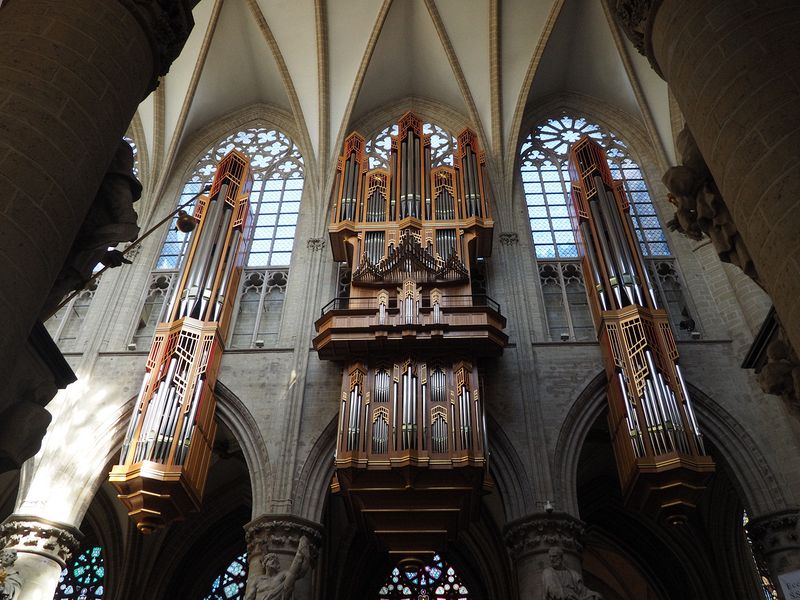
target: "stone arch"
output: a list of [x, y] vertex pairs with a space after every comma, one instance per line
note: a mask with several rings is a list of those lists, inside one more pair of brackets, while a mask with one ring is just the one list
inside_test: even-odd
[[273, 485], [273, 473], [270, 463], [267, 448], [257, 423], [248, 409], [235, 394], [221, 382], [217, 381], [215, 391], [217, 398], [217, 419], [228, 427], [238, 441], [246, 462], [251, 484], [252, 502], [252, 514], [253, 518], [268, 511], [272, 499]]
[[[778, 480], [760, 447], [739, 422], [719, 404], [690, 383], [686, 382], [704, 435], [717, 449], [722, 459], [731, 466], [730, 475], [743, 501], [751, 510], [754, 515], [773, 512], [788, 505]], [[577, 475], [580, 452], [587, 434], [592, 425], [602, 414], [606, 407], [606, 378], [604, 372], [599, 372], [579, 395], [572, 405], [562, 423], [555, 447], [553, 474], [560, 487], [559, 491], [566, 511], [578, 515], [577, 490]]]
[[[256, 103], [233, 111], [194, 132], [183, 145], [169, 171], [163, 178], [164, 184], [160, 186], [159, 193], [142, 208], [140, 220], [144, 223], [158, 218], [159, 207], [163, 205], [171, 209], [185, 182], [190, 177], [197, 162], [209, 148], [218, 141], [236, 130], [249, 127], [263, 127], [269, 129], [276, 129], [287, 135], [297, 146], [304, 160], [304, 174], [309, 192], [313, 188], [316, 178], [312, 175], [316, 168], [313, 160], [314, 156], [297, 127], [294, 119], [284, 109], [265, 103]], [[303, 201], [315, 199], [317, 194], [304, 192]]]
[[497, 421], [488, 414], [486, 416], [489, 445], [489, 469], [495, 481], [505, 512], [506, 523], [515, 520], [536, 511], [531, 502], [533, 487], [525, 467], [514, 446]]
[[304, 462], [293, 488], [299, 494], [294, 500], [297, 515], [301, 517], [317, 523], [322, 522], [324, 509], [334, 471], [333, 457], [335, 452], [338, 418], [338, 414], [333, 418], [319, 435]]

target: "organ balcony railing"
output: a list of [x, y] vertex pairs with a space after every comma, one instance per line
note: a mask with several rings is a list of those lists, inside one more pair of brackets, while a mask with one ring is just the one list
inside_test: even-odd
[[142, 383], [122, 446], [120, 461], [111, 471], [109, 479], [140, 531], [148, 533], [199, 508], [208, 471], [216, 428], [214, 387], [235, 300], [253, 222], [248, 199], [253, 182], [248, 157], [232, 150], [218, 165], [209, 195], [199, 197], [193, 217], [194, 228], [189, 248], [166, 312], [166, 321], [157, 325]]
[[478, 373], [480, 359], [500, 355], [507, 344], [506, 321], [497, 302], [473, 288], [473, 273], [483, 273], [483, 260], [491, 254], [493, 225], [484, 174], [485, 161], [474, 133], [466, 129], [458, 135], [452, 165], [431, 165], [431, 136], [424, 134], [422, 121], [410, 112], [400, 118], [397, 135], [392, 136], [389, 169], [367, 169], [364, 139], [356, 132], [347, 137], [338, 164], [329, 231], [334, 259], [347, 262], [352, 272], [347, 293], [328, 302], [317, 321], [314, 347], [322, 359], [341, 362], [343, 369], [333, 490], [342, 494], [349, 511], [362, 529], [375, 534], [388, 551], [407, 555], [435, 553], [462, 531], [475, 516], [483, 489], [490, 484], [486, 467], [487, 449], [482, 390]]
[[605, 155], [601, 147], [588, 136], [573, 144], [569, 156], [569, 169], [572, 182], [571, 218], [578, 238], [587, 293], [603, 354], [608, 383], [609, 425], [624, 498], [628, 505], [674, 522], [684, 520], [689, 509], [694, 507], [714, 469], [714, 462], [706, 453], [686, 383], [678, 363], [679, 356], [666, 310], [659, 307], [634, 231], [623, 183], [612, 178]]

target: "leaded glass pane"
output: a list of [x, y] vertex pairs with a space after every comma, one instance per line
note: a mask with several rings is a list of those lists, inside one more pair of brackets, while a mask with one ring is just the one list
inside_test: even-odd
[[[644, 257], [670, 256], [670, 252], [640, 168], [629, 156], [627, 147], [615, 134], [581, 118], [564, 114], [536, 127], [521, 146], [520, 155], [522, 181], [530, 216], [539, 218], [545, 215], [530, 213], [530, 207], [546, 205], [549, 209], [550, 229], [554, 231], [572, 230], [565, 217], [570, 188], [568, 169], [568, 152], [570, 145], [584, 135], [588, 135], [597, 141], [606, 151], [613, 177], [623, 180], [631, 205], [631, 217]], [[537, 258], [573, 258], [578, 255], [572, 239], [570, 243], [552, 245], [552, 240], [537, 239], [534, 234]], [[541, 223], [532, 223], [532, 231], [543, 231]], [[545, 248], [538, 247], [542, 243], [549, 245]]]
[[[186, 208], [189, 213], [196, 203], [189, 201], [207, 185], [212, 182], [217, 163], [232, 149], [237, 149], [250, 156], [254, 182], [250, 197], [251, 208], [256, 215], [260, 215], [256, 222], [253, 240], [269, 240], [270, 248], [257, 250], [249, 255], [248, 266], [268, 266], [273, 265], [288, 266], [291, 255], [291, 243], [280, 253], [271, 253], [271, 243], [276, 237], [293, 240], [295, 232], [304, 182], [303, 160], [299, 150], [292, 140], [279, 131], [260, 128], [251, 128], [231, 135], [216, 144], [201, 158], [179, 197], [178, 205], [189, 203]], [[159, 270], [179, 269], [188, 248], [190, 236], [175, 230], [174, 218], [155, 268]]]
[[247, 553], [245, 552], [235, 558], [228, 566], [223, 573], [217, 576], [212, 582], [210, 591], [207, 595], [203, 597], [203, 600], [242, 600], [244, 599], [248, 568]]
[[380, 588], [378, 592], [378, 600], [468, 600], [472, 598], [468, 589], [463, 583], [455, 570], [438, 555], [434, 555], [432, 561], [420, 567], [402, 568], [396, 567], [391, 572], [386, 581]]
[[96, 546], [83, 552], [61, 572], [53, 600], [95, 600], [104, 598], [104, 583], [105, 571], [102, 547]]
[[[433, 168], [443, 165], [453, 166], [453, 155], [456, 148], [456, 138], [440, 126], [429, 123], [423, 123], [423, 134], [431, 135], [431, 164]], [[365, 154], [369, 161], [368, 169], [381, 168], [389, 170], [389, 161], [391, 153], [391, 136], [398, 134], [398, 127], [396, 123], [371, 136], [365, 143]]]

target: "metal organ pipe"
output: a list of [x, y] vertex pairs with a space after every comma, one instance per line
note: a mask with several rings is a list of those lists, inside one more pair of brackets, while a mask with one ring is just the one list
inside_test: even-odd
[[608, 307], [606, 293], [601, 273], [594, 248], [591, 242], [592, 236], [591, 236], [588, 222], [582, 220], [580, 227], [583, 237], [586, 241], [584, 244], [586, 251], [589, 264], [592, 271], [593, 279], [593, 283], [595, 290], [598, 295], [602, 309], [607, 311]]
[[420, 152], [420, 138], [415, 136], [414, 138], [413, 157], [413, 167], [414, 195], [413, 216], [417, 217], [421, 217], [421, 193]]
[[593, 199], [589, 200], [589, 206], [595, 222], [595, 226], [598, 240], [607, 268], [611, 286], [614, 293], [612, 297], [616, 298], [616, 308], [623, 308], [628, 302], [623, 303], [621, 291], [621, 284], [616, 264], [613, 258], [605, 232], [605, 225], [600, 210], [599, 204], [595, 195]]
[[431, 149], [429, 144], [424, 147], [424, 170], [422, 175], [424, 179], [425, 208], [425, 219], [432, 219], [431, 203], [432, 199], [431, 184], [431, 173], [432, 169], [431, 162]]
[[606, 190], [602, 179], [598, 174], [594, 179], [604, 214], [607, 215], [607, 220], [610, 227], [609, 233], [616, 252], [620, 258], [620, 263], [623, 269], [623, 283], [629, 289], [628, 293], [630, 300], [641, 305], [645, 305], [639, 285], [633, 259], [619, 216], [614, 195]]

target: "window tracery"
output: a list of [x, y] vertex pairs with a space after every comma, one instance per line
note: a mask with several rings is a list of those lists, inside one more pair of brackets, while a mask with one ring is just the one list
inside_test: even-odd
[[746, 528], [749, 521], [749, 517], [746, 510], [742, 512], [742, 523], [745, 539], [751, 554], [757, 577], [760, 583], [763, 600], [778, 600], [778, 595], [775, 586], [770, 577], [765, 564], [756, 557], [753, 547], [753, 543], [748, 534]]
[[[645, 262], [655, 282], [661, 306], [666, 308], [673, 323], [694, 326], [681, 287], [679, 275], [639, 165], [631, 157], [627, 145], [615, 134], [584, 118], [561, 114], [534, 127], [520, 148], [520, 170], [543, 293], [549, 337], [553, 340], [590, 340], [596, 338], [587, 304], [582, 273], [578, 262], [578, 247], [569, 216], [570, 180], [568, 169], [568, 152], [571, 145], [586, 134], [597, 141], [606, 151], [612, 176], [623, 181], [630, 201], [630, 214]], [[678, 329], [676, 335], [683, 338], [689, 337], [692, 329]]]
[[380, 589], [378, 595], [379, 600], [470, 600], [472, 596], [453, 568], [438, 555], [434, 555], [431, 562], [418, 567], [408, 568], [394, 567], [387, 580]]
[[81, 554], [69, 565], [62, 571], [59, 580], [53, 600], [96, 600], [104, 597], [105, 570], [102, 547], [94, 546]]
[[241, 600], [244, 598], [248, 569], [247, 552], [243, 552], [232, 561], [227, 567], [224, 572], [217, 576], [212, 582], [210, 592], [202, 600]]
[[[190, 213], [196, 201], [192, 201], [213, 179], [217, 164], [231, 149], [238, 149], [250, 157], [254, 182], [250, 197], [251, 210], [255, 220], [252, 239], [250, 244], [236, 318], [232, 330], [231, 347], [251, 348], [260, 340], [276, 336], [280, 320], [304, 182], [304, 163], [298, 147], [291, 139], [280, 131], [254, 127], [231, 134], [215, 144], [201, 157], [179, 196], [177, 206], [189, 203], [185, 209]], [[177, 217], [173, 217], [152, 274], [150, 284], [145, 293], [142, 312], [132, 340], [135, 344], [151, 339], [155, 327], [163, 318], [164, 302], [179, 270], [189, 245], [189, 235], [176, 229]]]
[[[431, 166], [435, 167], [443, 165], [453, 166], [453, 156], [457, 143], [456, 138], [440, 126], [430, 123], [423, 123], [423, 133], [431, 135]], [[398, 134], [398, 125], [395, 123], [377, 133], [367, 140], [365, 146], [365, 155], [369, 161], [368, 170], [379, 168], [389, 170], [389, 159], [391, 147], [391, 136]]]

